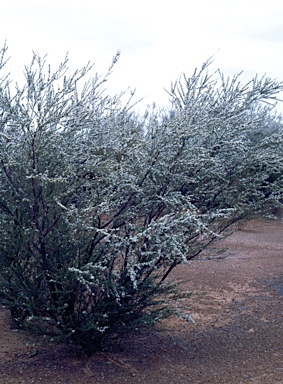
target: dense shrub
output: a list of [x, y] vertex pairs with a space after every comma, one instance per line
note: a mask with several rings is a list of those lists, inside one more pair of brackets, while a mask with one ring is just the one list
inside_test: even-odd
[[[88, 354], [101, 347], [105, 334], [137, 324], [153, 323], [170, 313], [163, 299], [165, 294], [169, 295], [172, 289], [166, 278], [176, 266], [196, 257], [200, 252], [238, 221], [249, 217], [253, 213], [279, 201], [282, 193], [282, 123], [269, 104], [283, 88], [281, 83], [265, 78], [242, 85], [236, 77], [230, 80], [217, 73], [211, 76], [206, 73], [209, 62], [205, 63], [200, 71], [173, 84], [170, 93], [172, 107], [166, 111], [152, 109], [143, 116], [134, 114], [130, 101], [123, 107], [120, 95], [113, 97], [105, 95], [103, 86], [119, 56], [114, 57], [113, 64], [105, 77], [96, 76], [81, 87], [81, 80], [93, 70], [90, 65], [68, 76], [67, 59], [53, 72], [43, 58], [35, 54], [30, 66], [25, 68], [25, 85], [13, 91], [8, 78], [3, 75], [0, 86], [0, 296], [20, 325], [48, 331], [64, 340], [80, 344]], [[2, 69], [6, 50], [5, 46], [2, 50]]]

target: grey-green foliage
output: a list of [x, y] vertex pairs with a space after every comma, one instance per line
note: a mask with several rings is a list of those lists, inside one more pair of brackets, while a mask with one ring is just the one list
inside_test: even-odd
[[[195, 71], [194, 75], [188, 79], [184, 76], [182, 80], [173, 84], [170, 92], [173, 108], [167, 124], [178, 128], [186, 137], [191, 150], [196, 151], [202, 155], [202, 163], [193, 153], [191, 167], [186, 166], [183, 189], [187, 191], [193, 190], [194, 200], [198, 208], [211, 213], [220, 208], [232, 208], [240, 215], [266, 202], [266, 195], [265, 186], [271, 174], [282, 170], [282, 126], [281, 119], [273, 110], [272, 102], [276, 99], [276, 95], [282, 88], [282, 84], [268, 78], [254, 79], [247, 84], [241, 84], [238, 76], [226, 80], [220, 72], [210, 75], [205, 71], [210, 61], [207, 61], [200, 72]], [[281, 193], [281, 183], [278, 178], [272, 187], [272, 193], [268, 192], [269, 197], [277, 199]]]
[[[195, 257], [209, 244], [234, 223], [266, 205], [280, 200], [282, 191], [281, 185], [282, 163], [281, 155], [282, 125], [269, 108], [269, 120], [262, 111], [261, 102], [271, 100], [282, 88], [282, 84], [265, 78], [242, 86], [236, 78], [226, 81], [222, 75], [216, 79], [205, 74], [208, 63], [198, 72], [171, 87], [172, 108], [168, 111], [153, 111], [143, 117], [131, 112], [131, 98], [126, 106], [121, 105], [121, 96], [108, 97], [102, 88], [119, 56], [114, 57], [113, 64], [105, 77], [96, 76], [83, 86], [77, 85], [93, 69], [89, 65], [71, 75], [67, 74], [67, 59], [53, 72], [36, 53], [30, 66], [25, 69], [26, 84], [13, 91], [7, 77], [3, 76], [0, 85], [0, 295], [19, 324], [51, 332], [66, 340], [79, 344], [89, 353], [101, 347], [101, 342], [106, 333], [138, 323], [154, 322], [168, 314], [163, 295], [172, 289], [166, 278], [176, 266]], [[268, 129], [268, 134], [253, 141], [253, 131]], [[1, 57], [4, 64], [5, 46]]]

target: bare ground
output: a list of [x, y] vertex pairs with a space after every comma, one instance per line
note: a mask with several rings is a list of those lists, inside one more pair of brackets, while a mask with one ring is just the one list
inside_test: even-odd
[[113, 340], [113, 347], [111, 351], [98, 353], [88, 358], [69, 346], [55, 344], [43, 337], [35, 339], [19, 331], [14, 330], [10, 325], [7, 311], [3, 307], [0, 311], [0, 383], [36, 383], [56, 384], [99, 383], [119, 384], [123, 383], [170, 384], [184, 383], [271, 384], [283, 383], [283, 239], [283, 224], [281, 220], [252, 220], [247, 226], [233, 234], [220, 244], [228, 249], [219, 255], [214, 248], [187, 266], [180, 266], [175, 270], [173, 278], [183, 279], [182, 290], [188, 293], [188, 297], [176, 303], [176, 316], [166, 320], [151, 330], [138, 330], [119, 340]]

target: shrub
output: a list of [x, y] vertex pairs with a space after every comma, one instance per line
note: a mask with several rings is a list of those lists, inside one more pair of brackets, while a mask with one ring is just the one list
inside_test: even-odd
[[[254, 212], [280, 200], [282, 191], [282, 163], [281, 159], [282, 125], [271, 108], [261, 104], [276, 98], [276, 94], [282, 90], [282, 84], [264, 77], [242, 86], [236, 77], [228, 81], [220, 74], [219, 78], [206, 74], [208, 62], [197, 72], [172, 85], [170, 95], [173, 107], [167, 111], [151, 111], [142, 116], [135, 114], [131, 107], [131, 97], [125, 107], [121, 102], [121, 95], [112, 97], [105, 95], [103, 87], [119, 55], [115, 56], [105, 78], [97, 75], [81, 87], [80, 83], [93, 68], [89, 65], [68, 76], [67, 57], [54, 72], [39, 55], [34, 54], [31, 65], [25, 68], [25, 85], [12, 93], [9, 79], [3, 75], [0, 85], [0, 252], [1, 257], [0, 296], [20, 325], [48, 331], [66, 341], [71, 341], [82, 346], [88, 354], [102, 347], [103, 338], [111, 332], [138, 324], [154, 323], [171, 312], [163, 299], [175, 288], [167, 280], [168, 275], [178, 265], [194, 258], [213, 241], [226, 232], [235, 222], [247, 218]], [[253, 140], [256, 130], [266, 130], [266, 134]], [[2, 48], [2, 68], [7, 47]]]

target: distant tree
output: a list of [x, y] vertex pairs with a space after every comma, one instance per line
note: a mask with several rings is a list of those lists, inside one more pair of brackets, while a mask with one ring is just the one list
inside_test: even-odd
[[[25, 85], [12, 92], [9, 77], [2, 76], [0, 83], [0, 296], [19, 325], [51, 333], [66, 341], [71, 341], [82, 346], [88, 354], [101, 348], [104, 335], [137, 324], [153, 323], [171, 313], [163, 297], [174, 289], [166, 277], [178, 265], [194, 258], [211, 243], [238, 221], [250, 217], [254, 212], [280, 201], [282, 192], [282, 123], [267, 105], [282, 89], [282, 84], [266, 78], [241, 85], [237, 77], [225, 80], [222, 74], [210, 76], [206, 73], [209, 62], [205, 63], [201, 70], [172, 85], [170, 93], [172, 108], [167, 111], [153, 111], [144, 116], [136, 115], [131, 108], [131, 100], [123, 107], [120, 95], [112, 97], [105, 95], [103, 87], [119, 55], [115, 56], [106, 77], [96, 76], [81, 87], [80, 83], [93, 67], [89, 65], [68, 76], [67, 57], [54, 72], [39, 55], [34, 54], [31, 65], [25, 68]], [[268, 132], [254, 140], [254, 133], [265, 127]], [[4, 66], [6, 46], [1, 51], [0, 69]]]

